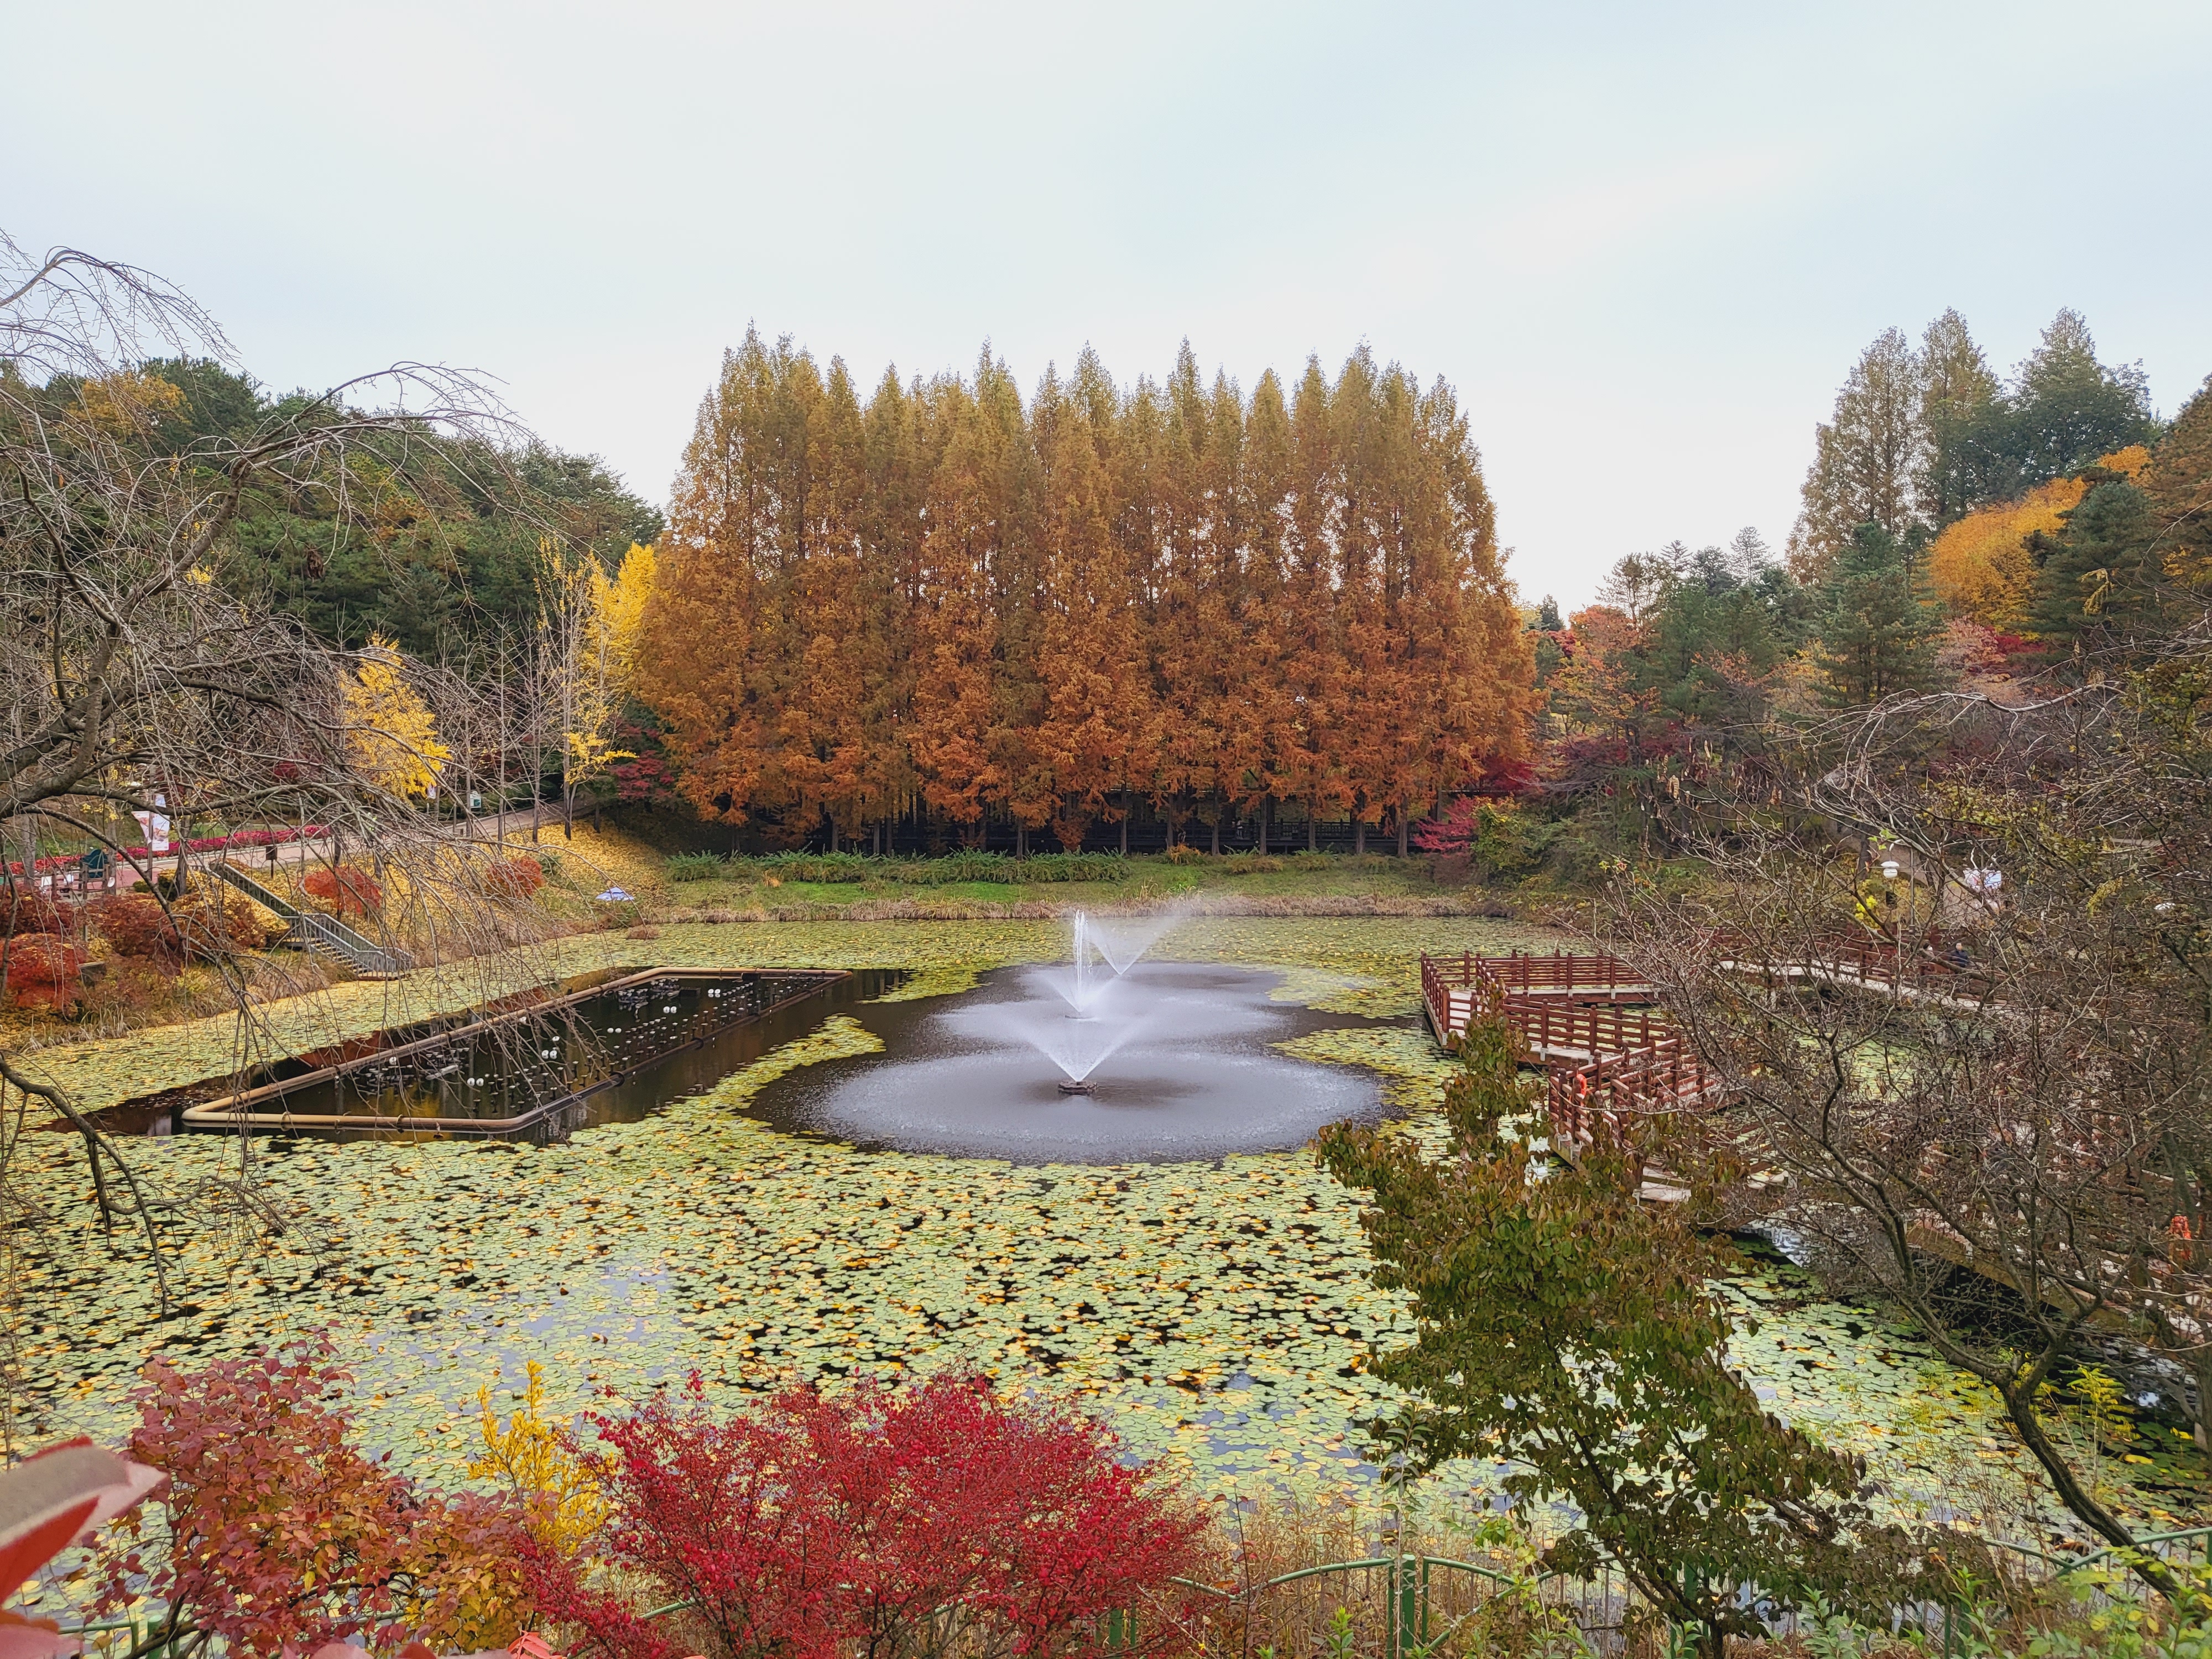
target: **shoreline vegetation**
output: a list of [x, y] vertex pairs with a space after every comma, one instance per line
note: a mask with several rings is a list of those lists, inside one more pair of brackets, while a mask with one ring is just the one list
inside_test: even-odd
[[[1526, 926], [1534, 934], [1530, 949], [1565, 948], [1572, 896], [1438, 878], [1437, 859], [1334, 854], [1043, 856], [1031, 860], [956, 854], [947, 860], [780, 857], [750, 860], [665, 854], [627, 829], [578, 823], [571, 834], [509, 832], [504, 851], [543, 864], [545, 884], [534, 895], [545, 939], [443, 960], [436, 970], [467, 986], [467, 997], [488, 997], [514, 977], [499, 966], [510, 957], [529, 973], [550, 973], [536, 959], [561, 943], [641, 929], [646, 944], [660, 927], [744, 924], [1058, 922], [1082, 909], [1102, 916], [1174, 908], [1188, 919], [1473, 919]], [[234, 1014], [241, 991], [258, 1021], [281, 1012], [282, 1005], [357, 983], [343, 968], [278, 948], [234, 951], [234, 983], [196, 963], [167, 964], [149, 976], [88, 931], [87, 960], [107, 963], [140, 994], [132, 1004], [97, 1005], [74, 1021], [16, 1007], [0, 1011], [0, 1027], [27, 1056], [107, 1037]], [[300, 866], [264, 878], [298, 899]], [[438, 940], [401, 936], [397, 941], [433, 959]], [[617, 889], [630, 896], [611, 903], [595, 896]], [[270, 917], [264, 930], [272, 940], [282, 927]], [[972, 878], [980, 867], [999, 879]]]

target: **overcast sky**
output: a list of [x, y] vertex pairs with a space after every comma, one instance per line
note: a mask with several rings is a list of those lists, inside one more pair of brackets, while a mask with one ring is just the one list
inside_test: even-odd
[[1866, 340], [1957, 305], [2000, 368], [2015, 363], [2060, 306], [2084, 311], [2107, 361], [2142, 361], [2168, 415], [2212, 370], [2212, 5], [1875, 5], [1056, 6], [849, 8], [807, 4], [72, 5], [20, 0], [8, 9], [0, 225], [33, 252], [64, 242], [157, 269], [206, 304], [264, 382], [320, 385], [402, 356], [483, 368], [550, 441], [604, 456], [641, 494], [662, 501], [721, 351], [752, 321], [875, 378], [969, 367], [987, 336], [1026, 385], [1091, 343], [1119, 380], [1165, 372], [1181, 340], [1244, 384], [1316, 354], [1332, 374], [1355, 343], [1455, 386], [1472, 420], [1522, 592], [1580, 602], [1621, 553], [1756, 526], [1780, 547], [1820, 418]]

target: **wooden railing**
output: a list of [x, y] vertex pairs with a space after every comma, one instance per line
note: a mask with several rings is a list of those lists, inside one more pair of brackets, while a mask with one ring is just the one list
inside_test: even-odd
[[1453, 1047], [1468, 1018], [1503, 1011], [1509, 1003], [1578, 1005], [1638, 1003], [1651, 1000], [1651, 987], [1624, 961], [1610, 954], [1536, 956], [1516, 953], [1499, 957], [1464, 953], [1457, 958], [1421, 955], [1420, 973], [1424, 1002], [1438, 1041]]
[[1561, 952], [1541, 956], [1516, 952], [1501, 957], [1464, 953], [1458, 958], [1422, 957], [1425, 985], [1433, 977], [1437, 985], [1462, 988], [1483, 986], [1501, 995], [1540, 996], [1592, 1000], [1645, 1000], [1650, 985], [1625, 962], [1611, 954], [1575, 955]]
[[1696, 1109], [1718, 1103], [1724, 1091], [1722, 1084], [1680, 1036], [1668, 1033], [1643, 1048], [1598, 1057], [1580, 1066], [1552, 1067], [1547, 1079], [1547, 1103], [1556, 1135], [1571, 1146], [1587, 1145], [1600, 1129], [1618, 1134], [1628, 1117]]
[[1455, 1047], [1470, 1019], [1502, 1015], [1526, 1050], [1540, 1058], [1547, 1072], [1547, 1102], [1558, 1145], [1569, 1153], [1601, 1131], [1617, 1132], [1629, 1116], [1702, 1108], [1718, 1103], [1724, 1092], [1719, 1079], [1651, 1006], [1652, 987], [1620, 958], [1609, 955], [1491, 957], [1467, 953], [1457, 958], [1420, 957], [1423, 996], [1434, 1031], [1446, 1048]]
[[1852, 983], [1890, 993], [1927, 994], [1977, 1002], [1985, 1000], [1993, 988], [1988, 977], [1960, 952], [1945, 951], [1938, 936], [1908, 945], [1869, 933], [1838, 933], [1804, 945], [1715, 939], [1713, 950], [1724, 966], [1741, 974], [1762, 974], [1774, 979], [1813, 977], [1835, 983]]
[[1593, 1056], [1647, 1048], [1668, 1031], [1663, 1015], [1656, 1016], [1649, 1007], [1608, 1004], [1586, 1004], [1508, 997], [1498, 1006], [1526, 1047], [1540, 1054], [1547, 1049], [1582, 1050]]

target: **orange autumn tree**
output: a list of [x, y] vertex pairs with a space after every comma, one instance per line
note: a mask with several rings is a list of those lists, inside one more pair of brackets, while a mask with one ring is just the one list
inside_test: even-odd
[[1091, 823], [1127, 811], [1115, 799], [1149, 780], [1151, 695], [1137, 575], [1115, 528], [1115, 390], [1095, 356], [1086, 349], [1065, 389], [1049, 374], [1033, 412], [1044, 465], [1037, 671], [1045, 692], [1036, 748], [1055, 806], [1050, 826], [1064, 848], [1079, 847]]
[[1310, 845], [1323, 822], [1395, 830], [1525, 754], [1534, 665], [1503, 570], [1477, 453], [1450, 392], [1357, 352], [1334, 380], [1310, 362], [1291, 398], [1271, 373], [1246, 397], [1223, 375], [1207, 389], [1186, 345], [1167, 380], [1118, 386], [1089, 351], [1025, 402], [1006, 367], [985, 350], [973, 375], [905, 382], [888, 372], [864, 405], [844, 368], [750, 331], [703, 405], [679, 481], [640, 645], [639, 692], [660, 716], [687, 794], [702, 813], [750, 826], [769, 844], [885, 845], [890, 830], [978, 846], [990, 833], [1126, 844], [1131, 815], [1153, 813], [1184, 840], [1194, 821], [1215, 847], [1242, 824], [1279, 837], [1283, 817], [1301, 820]]

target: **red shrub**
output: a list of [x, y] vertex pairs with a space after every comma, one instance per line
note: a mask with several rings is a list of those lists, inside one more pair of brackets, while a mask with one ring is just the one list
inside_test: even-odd
[[210, 878], [199, 878], [165, 910], [155, 896], [143, 892], [126, 893], [100, 902], [91, 908], [95, 925], [120, 956], [152, 958], [173, 965], [186, 961], [204, 962], [221, 958], [233, 947], [258, 950], [266, 945], [270, 929], [262, 912], [241, 895], [216, 888]]
[[[793, 1389], [750, 1415], [716, 1418], [696, 1376], [681, 1402], [659, 1397], [625, 1419], [592, 1419], [606, 1450], [587, 1455], [614, 1512], [602, 1535], [601, 1560], [643, 1601], [586, 1589], [592, 1565], [532, 1550], [528, 1571], [544, 1618], [580, 1627], [588, 1644], [619, 1659], [668, 1659], [693, 1651], [720, 1659], [827, 1659], [838, 1653], [945, 1649], [1081, 1656], [1101, 1646], [1103, 1615], [1156, 1596], [1188, 1565], [1201, 1520], [1181, 1492], [1152, 1472], [1121, 1463], [1111, 1435], [1071, 1413], [1000, 1401], [980, 1381], [943, 1379], [894, 1394], [868, 1388], [834, 1399]], [[689, 1600], [696, 1611], [647, 1623], [635, 1607]]]
[[490, 892], [526, 900], [543, 886], [544, 880], [544, 869], [536, 859], [524, 855], [498, 860], [489, 866], [484, 873], [484, 884]]
[[9, 996], [18, 1006], [63, 1012], [78, 1002], [82, 989], [80, 974], [85, 959], [82, 951], [52, 935], [19, 935], [4, 946], [7, 983]]
[[184, 944], [177, 929], [158, 900], [149, 893], [123, 893], [96, 903], [91, 909], [95, 927], [120, 956], [155, 958], [173, 963], [183, 958]]
[[337, 916], [364, 916], [381, 908], [384, 895], [380, 884], [367, 872], [353, 866], [324, 866], [314, 868], [301, 884], [306, 893], [330, 908]]
[[327, 1338], [287, 1352], [215, 1363], [191, 1375], [154, 1359], [135, 1395], [143, 1414], [130, 1454], [171, 1478], [159, 1502], [165, 1547], [131, 1552], [111, 1563], [102, 1602], [114, 1608], [142, 1593], [169, 1603], [236, 1654], [308, 1653], [325, 1643], [360, 1638], [388, 1650], [416, 1638], [446, 1648], [479, 1648], [512, 1638], [526, 1609], [516, 1557], [523, 1534], [513, 1506], [475, 1494], [452, 1496], [420, 1488], [356, 1449], [351, 1412], [335, 1400], [348, 1374], [333, 1364]]
[[9, 884], [0, 888], [0, 937], [29, 934], [63, 934], [74, 931], [76, 918], [74, 907], [58, 902], [44, 895]]

